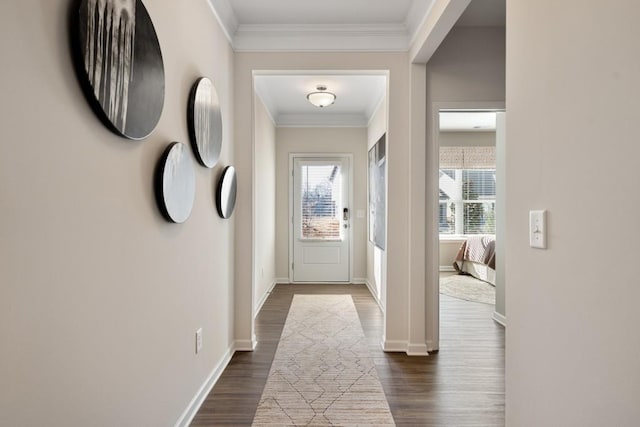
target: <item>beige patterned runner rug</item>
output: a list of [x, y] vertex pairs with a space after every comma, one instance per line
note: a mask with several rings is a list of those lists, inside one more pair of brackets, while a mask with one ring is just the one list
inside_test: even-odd
[[261, 399], [253, 421], [253, 426], [395, 426], [394, 421], [372, 359], [368, 351], [366, 340], [351, 295], [295, 295], [292, 303]]

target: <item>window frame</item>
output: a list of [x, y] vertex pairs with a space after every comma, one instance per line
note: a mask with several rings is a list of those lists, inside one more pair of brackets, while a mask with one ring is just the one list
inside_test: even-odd
[[[492, 173], [495, 184], [496, 168], [454, 168], [448, 167], [439, 169], [440, 178], [444, 174], [454, 180], [455, 192], [460, 193], [460, 197], [453, 196], [447, 193], [442, 187], [440, 182], [438, 187], [440, 192], [446, 195], [447, 199], [439, 199], [439, 204], [438, 227], [440, 239], [449, 239], [453, 240], [480, 235], [495, 235], [495, 217], [496, 203], [495, 186], [493, 197], [489, 198], [484, 195], [477, 199], [468, 199], [463, 198], [469, 194], [465, 194], [464, 186], [466, 181], [465, 176], [465, 171], [480, 171]], [[466, 207], [472, 204], [477, 204], [481, 205], [490, 204], [490, 212], [494, 213], [492, 229], [486, 230], [476, 233], [470, 233], [465, 229], [468, 225], [465, 216], [467, 211]], [[460, 209], [461, 213], [459, 216], [454, 213], [452, 223], [449, 219], [451, 215], [445, 215], [446, 221], [443, 221], [443, 209], [448, 214], [450, 204], [454, 204], [454, 212]], [[442, 227], [445, 224], [453, 228], [453, 232], [442, 232]], [[444, 171], [453, 171], [454, 178], [451, 178], [452, 174]]]

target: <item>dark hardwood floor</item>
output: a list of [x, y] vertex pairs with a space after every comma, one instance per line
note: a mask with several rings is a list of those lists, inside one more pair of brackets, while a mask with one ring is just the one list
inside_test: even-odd
[[384, 353], [380, 346], [383, 323], [382, 314], [366, 287], [362, 285], [278, 285], [269, 297], [256, 319], [257, 349], [253, 352], [240, 352], [235, 355], [192, 422], [191, 426], [250, 426], [263, 389], [286, 317], [294, 294], [351, 294], [370, 345], [370, 350], [396, 423], [400, 426], [504, 426], [504, 328], [492, 321], [493, 306], [465, 301], [441, 295], [441, 340], [440, 351], [425, 357], [410, 357], [400, 353]]

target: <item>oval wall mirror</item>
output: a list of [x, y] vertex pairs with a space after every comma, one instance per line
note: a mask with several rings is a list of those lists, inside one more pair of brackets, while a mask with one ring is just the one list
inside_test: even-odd
[[216, 195], [217, 209], [221, 218], [228, 219], [232, 214], [235, 206], [237, 187], [237, 182], [235, 168], [232, 166], [227, 166], [224, 170], [218, 184]]
[[156, 32], [150, 17], [141, 0], [80, 0], [77, 12], [74, 16], [72, 35], [74, 56], [77, 71], [86, 95], [92, 107], [103, 122], [118, 135], [137, 140], [147, 137], [155, 128], [160, 118], [163, 107], [165, 90], [165, 79], [162, 56]]
[[220, 156], [222, 144], [222, 120], [219, 99], [216, 91], [210, 79], [203, 77], [196, 81], [190, 93], [188, 108], [188, 123], [190, 139], [196, 156], [200, 164], [211, 169], [216, 164]]
[[155, 184], [155, 191], [160, 209], [166, 219], [175, 223], [183, 223], [189, 216], [192, 210], [195, 197], [195, 172], [192, 160], [189, 154], [186, 144], [178, 142], [174, 142], [164, 151], [157, 168]]

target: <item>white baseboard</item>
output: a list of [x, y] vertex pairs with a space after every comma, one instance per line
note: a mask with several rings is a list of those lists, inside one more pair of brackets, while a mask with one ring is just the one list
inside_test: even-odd
[[234, 346], [232, 346], [227, 351], [223, 357], [200, 388], [187, 407], [175, 424], [175, 427], [186, 427], [190, 424], [208, 395], [229, 363], [235, 351]]
[[287, 277], [283, 278], [276, 278], [275, 281], [276, 284], [288, 284], [290, 283], [290, 279]]
[[428, 356], [427, 345], [425, 344], [409, 344], [408, 343], [406, 352], [408, 356]]
[[406, 341], [400, 341], [384, 340], [382, 343], [382, 348], [384, 352], [400, 352], [405, 353], [409, 356], [428, 356], [427, 345], [425, 344], [411, 344]]
[[407, 341], [399, 341], [383, 340], [381, 344], [382, 348], [384, 352], [406, 352], [408, 344]]
[[255, 334], [252, 340], [236, 340], [234, 344], [234, 347], [235, 351], [254, 351], [256, 346], [257, 346], [258, 342], [255, 336]]
[[278, 282], [274, 279], [270, 285], [268, 290], [262, 296], [255, 310], [253, 316], [255, 320], [256, 315], [257, 316], [261, 309], [264, 304], [273, 290], [277, 283]]
[[493, 316], [492, 315], [493, 320], [500, 324], [504, 327], [506, 327], [507, 320], [505, 316], [499, 313], [494, 311]]
[[438, 351], [439, 349], [434, 345], [433, 340], [427, 340], [426, 347], [427, 347], [427, 351], [430, 352]]
[[442, 272], [456, 272], [455, 268], [452, 266], [441, 265], [440, 267], [439, 265], [439, 271]]
[[353, 278], [351, 282], [353, 284], [367, 284], [367, 279], [365, 278]]
[[366, 279], [364, 279], [364, 283], [367, 287], [370, 293], [378, 305], [384, 316], [385, 312], [385, 309], [377, 295], [376, 291], [371, 283]]

